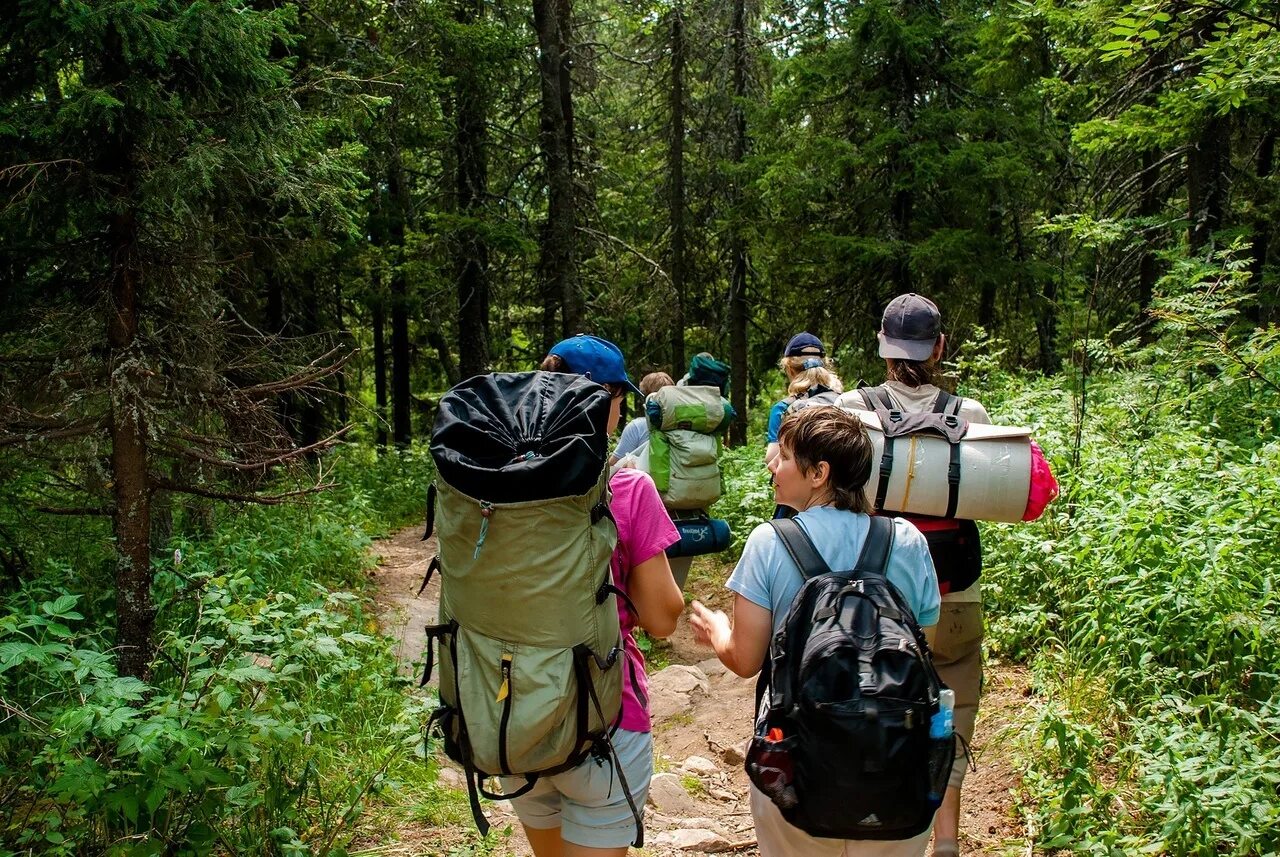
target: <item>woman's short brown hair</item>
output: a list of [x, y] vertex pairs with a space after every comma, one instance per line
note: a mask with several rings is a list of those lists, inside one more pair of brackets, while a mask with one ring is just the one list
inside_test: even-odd
[[832, 406], [815, 406], [798, 411], [784, 418], [779, 431], [778, 442], [791, 456], [802, 473], [807, 474], [822, 461], [828, 462], [830, 472], [828, 484], [833, 494], [833, 504], [836, 508], [856, 512], [870, 512], [870, 505], [862, 491], [870, 475], [873, 450], [869, 436], [861, 421], [851, 413]]

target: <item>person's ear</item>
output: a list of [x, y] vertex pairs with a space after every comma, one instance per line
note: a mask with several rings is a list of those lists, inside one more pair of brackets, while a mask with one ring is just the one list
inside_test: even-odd
[[819, 460], [813, 467], [808, 475], [812, 487], [816, 489], [820, 488], [829, 481], [831, 473], [830, 463], [824, 460]]
[[946, 339], [945, 334], [939, 334], [932, 353], [929, 359], [933, 362], [939, 362], [945, 350]]

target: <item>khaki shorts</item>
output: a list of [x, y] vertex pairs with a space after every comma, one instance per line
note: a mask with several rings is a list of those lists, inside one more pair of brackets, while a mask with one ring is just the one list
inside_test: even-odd
[[768, 796], [750, 785], [750, 806], [755, 824], [759, 853], [763, 857], [923, 857], [932, 831], [932, 827], [912, 839], [883, 841], [863, 840], [848, 840], [813, 837], [786, 821]]
[[[570, 771], [539, 778], [531, 792], [511, 800], [512, 807], [522, 823], [528, 827], [538, 829], [560, 828], [563, 841], [590, 848], [616, 848], [629, 846], [637, 836], [636, 823], [612, 760], [602, 761], [589, 757]], [[612, 742], [636, 807], [643, 812], [653, 771], [653, 743], [651, 734], [618, 729], [614, 734]], [[524, 778], [502, 778], [503, 788], [515, 790], [525, 783]]]
[[956, 693], [956, 706], [954, 718], [956, 733], [965, 740], [957, 742], [956, 759], [948, 785], [960, 789], [969, 765], [969, 758], [964, 748], [972, 741], [982, 681], [982, 665], [983, 611], [981, 602], [948, 601], [943, 599], [933, 649], [935, 666], [942, 681]]

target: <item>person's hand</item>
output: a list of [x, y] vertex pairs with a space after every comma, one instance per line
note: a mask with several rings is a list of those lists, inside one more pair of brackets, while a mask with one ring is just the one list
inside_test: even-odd
[[694, 633], [695, 640], [701, 644], [710, 646], [718, 651], [731, 635], [731, 628], [728, 616], [722, 611], [709, 609], [700, 602], [695, 600], [690, 607], [691, 611], [689, 623]]
[[619, 463], [619, 469], [638, 469], [638, 460], [634, 455], [628, 454]]

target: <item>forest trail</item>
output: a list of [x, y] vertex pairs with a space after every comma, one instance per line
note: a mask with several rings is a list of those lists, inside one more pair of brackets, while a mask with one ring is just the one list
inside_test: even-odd
[[[653, 677], [655, 664], [675, 666], [652, 679], [656, 769], [668, 788], [654, 788], [646, 815], [646, 854], [667, 857], [710, 851], [757, 855], [746, 793], [748, 781], [737, 754], [749, 734], [755, 683], [725, 672], [707, 649], [694, 642], [684, 616], [671, 640], [656, 643], [649, 669]], [[984, 857], [1031, 853], [1012, 795], [1018, 779], [1008, 754], [1011, 735], [1024, 728], [1031, 679], [1023, 668], [998, 665], [988, 667], [986, 692], [974, 748], [978, 769], [967, 776], [961, 832], [962, 854]], [[424, 651], [423, 626], [436, 622], [439, 582], [437, 576], [420, 596], [416, 595], [435, 547], [434, 539], [423, 543], [420, 528], [408, 528], [373, 544], [380, 563], [374, 575], [382, 631], [400, 641], [398, 655], [405, 674], [414, 674]], [[504, 840], [477, 846], [470, 819], [456, 826], [413, 825], [388, 834], [375, 853], [393, 855], [507, 854], [526, 857], [532, 853], [518, 831]], [[729, 593], [695, 567], [688, 589], [706, 604], [725, 608]], [[508, 806], [501, 804], [485, 806], [497, 832], [509, 824], [519, 829]], [[466, 792], [460, 776], [442, 756], [440, 786]]]

